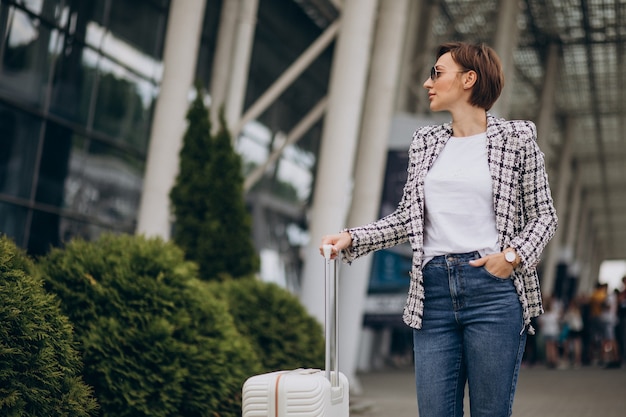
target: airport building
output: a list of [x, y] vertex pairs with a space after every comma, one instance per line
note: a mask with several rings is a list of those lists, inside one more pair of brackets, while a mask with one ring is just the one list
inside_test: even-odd
[[[279, 283], [299, 295], [312, 314], [323, 317], [322, 262], [316, 249], [322, 235], [373, 220], [393, 209], [401, 195], [412, 131], [422, 125], [447, 121], [447, 115], [430, 112], [424, 83], [434, 62], [437, 44], [451, 40], [485, 42], [501, 56], [506, 76], [504, 92], [491, 112], [505, 118], [533, 120], [537, 124], [539, 145], [545, 154], [561, 228], [545, 252], [540, 268], [544, 294], [563, 295], [589, 291], [595, 283], [603, 260], [626, 260], [626, 74], [626, 3], [622, 1], [496, 0], [0, 0], [0, 230], [35, 256], [76, 236], [92, 240], [103, 232], [138, 233], [169, 238], [172, 222], [168, 194], [176, 176], [185, 116], [196, 82], [203, 84], [215, 126], [218, 108], [222, 108], [245, 168], [245, 197], [253, 217], [254, 239], [262, 258], [261, 278]], [[341, 367], [350, 375], [406, 348], [406, 339], [400, 317], [408, 285], [409, 247], [400, 247], [374, 254], [341, 269]]]

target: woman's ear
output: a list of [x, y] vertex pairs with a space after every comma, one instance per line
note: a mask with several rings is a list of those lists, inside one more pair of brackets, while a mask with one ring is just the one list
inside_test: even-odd
[[469, 89], [473, 87], [477, 81], [477, 73], [473, 70], [469, 70], [464, 74], [463, 81], [463, 88], [465, 89]]

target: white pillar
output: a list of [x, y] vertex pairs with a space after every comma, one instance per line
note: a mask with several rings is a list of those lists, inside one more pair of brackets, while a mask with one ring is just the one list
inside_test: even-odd
[[[568, 190], [571, 182], [572, 144], [575, 123], [573, 119], [567, 119], [565, 130], [563, 137], [563, 143], [559, 158], [559, 169], [556, 187], [553, 191], [553, 195], [555, 208], [560, 219], [566, 219], [565, 214], [567, 210]], [[541, 287], [543, 294], [547, 296], [552, 295], [556, 277], [556, 268], [561, 256], [561, 247], [563, 233], [559, 227], [546, 250]]]
[[[376, 219], [379, 213], [387, 157], [388, 141], [394, 109], [396, 86], [401, 61], [403, 37], [409, 3], [409, 0], [381, 0], [372, 53], [372, 58], [361, 126], [361, 132], [355, 165], [355, 181], [352, 201], [347, 220], [347, 225], [352, 226], [368, 223]], [[342, 366], [342, 370], [352, 382], [351, 389], [357, 394], [360, 389], [356, 376], [358, 353], [359, 349], [364, 306], [370, 275], [372, 256], [354, 263], [350, 268], [344, 268], [340, 282], [340, 325], [342, 337], [339, 353], [339, 362]]]
[[580, 263], [576, 256], [576, 240], [579, 235], [580, 215], [583, 206], [582, 187], [580, 180], [580, 171], [574, 169], [574, 177], [572, 181], [570, 196], [568, 206], [569, 206], [567, 222], [563, 231], [563, 251], [569, 277], [576, 277], [577, 291], [579, 293], [581, 284], [580, 273]]
[[137, 233], [169, 239], [171, 226], [169, 194], [178, 172], [178, 158], [186, 125], [185, 118], [189, 103], [188, 98], [190, 89], [193, 85], [205, 7], [205, 0], [192, 1], [182, 0], [171, 0], [164, 49], [163, 68], [163, 76], [152, 122], [151, 135], [138, 218]]
[[[232, 52], [232, 58], [230, 70], [230, 80], [225, 105], [225, 118], [229, 128], [235, 126], [242, 114], [244, 103], [249, 71], [249, 67], [257, 18], [258, 0], [241, 0], [238, 17], [234, 48]], [[233, 141], [237, 138], [233, 137]]]
[[228, 88], [230, 84], [233, 54], [236, 37], [237, 19], [239, 11], [240, 0], [223, 0], [213, 64], [210, 87], [211, 105], [211, 117], [212, 131], [216, 132], [218, 128], [219, 109], [225, 104], [228, 93]]
[[[537, 115], [537, 143], [541, 150], [546, 154], [545, 158], [546, 170], [549, 170], [550, 161], [553, 155], [548, 145], [554, 121], [555, 95], [555, 90], [558, 74], [559, 52], [559, 48], [556, 43], [552, 43], [548, 48], [546, 60], [545, 74], [542, 86], [542, 91], [539, 108]], [[553, 280], [555, 271], [550, 272], [555, 266], [553, 258], [560, 249], [555, 241], [556, 235], [548, 244], [544, 250], [544, 258], [547, 262], [543, 269], [544, 275], [549, 273], [548, 281]], [[550, 288], [549, 293], [553, 292]], [[553, 285], [552, 281], [549, 285]], [[546, 287], [543, 291], [547, 291]], [[561, 223], [560, 229], [563, 223]]]
[[369, 372], [372, 368], [372, 358], [373, 348], [376, 343], [376, 337], [375, 330], [371, 328], [366, 327], [362, 329], [360, 341], [363, 343], [358, 355], [358, 362], [357, 369], [363, 372]]
[[513, 58], [513, 54], [517, 45], [519, 30], [517, 22], [517, 18], [520, 11], [520, 0], [500, 0], [498, 10], [497, 30], [495, 35], [493, 47], [501, 59], [505, 77], [505, 85], [500, 97], [491, 111], [496, 115], [507, 118], [510, 110], [510, 96], [512, 92], [512, 81], [515, 72]]
[[[309, 231], [311, 239], [305, 253], [301, 292], [301, 300], [310, 313], [322, 323], [324, 319], [323, 259], [320, 255], [318, 248], [323, 235], [337, 232], [345, 226], [348, 207], [350, 200], [353, 169], [362, 111], [362, 105], [370, 56], [371, 43], [376, 11], [377, 0], [346, 0], [343, 9], [341, 26], [334, 52], [334, 56], [329, 85], [328, 106], [323, 127], [322, 138], [311, 210]], [[346, 338], [341, 337], [340, 344]]]
[[432, 28], [432, 23], [435, 19], [440, 9], [440, 4], [436, 2], [420, 1], [411, 1], [407, 13], [407, 20], [403, 44], [402, 61], [397, 85], [396, 110], [407, 113], [419, 113], [421, 102], [427, 103], [427, 95], [422, 85], [428, 75], [427, 68], [434, 64], [435, 58], [433, 51], [435, 34]]
[[598, 240], [593, 239], [592, 243], [590, 265], [590, 272], [589, 277], [590, 281], [590, 291], [594, 288], [596, 284], [599, 280], [599, 272], [601, 264], [603, 260], [602, 255], [602, 250], [601, 245]]
[[387, 326], [380, 329], [377, 333], [380, 338], [378, 342], [377, 349], [375, 353], [376, 357], [373, 363], [373, 367], [378, 370], [382, 369], [386, 366], [387, 362], [391, 355], [391, 349], [392, 337], [393, 329]]
[[592, 242], [594, 238], [591, 232], [591, 216], [588, 210], [584, 207], [581, 214], [579, 228], [579, 238], [577, 242], [575, 252], [576, 259], [579, 265], [580, 275], [580, 279], [578, 291], [579, 294], [588, 294], [594, 284], [590, 276], [591, 250], [593, 246]]
[[539, 146], [547, 156], [547, 162], [549, 162], [548, 158], [552, 157], [548, 144], [548, 140], [552, 132], [555, 103], [557, 78], [559, 74], [559, 53], [560, 49], [559, 45], [555, 43], [551, 43], [548, 49], [547, 53], [544, 79], [542, 85], [539, 109], [537, 116], [537, 126], [538, 136], [537, 141]]
[[578, 285], [577, 294], [584, 294], [587, 289], [587, 285], [583, 271], [586, 261], [585, 253], [588, 230], [589, 217], [587, 207], [587, 200], [581, 194], [580, 203], [580, 208], [578, 214], [576, 226], [575, 236], [571, 246], [573, 251], [573, 265], [578, 277]]
[[580, 216], [582, 204], [582, 186], [580, 180], [580, 171], [575, 171], [575, 176], [572, 182], [572, 190], [569, 203], [569, 211], [566, 225], [564, 229], [565, 236], [563, 248], [568, 257], [567, 259], [568, 263], [575, 262], [575, 245], [580, 222]]

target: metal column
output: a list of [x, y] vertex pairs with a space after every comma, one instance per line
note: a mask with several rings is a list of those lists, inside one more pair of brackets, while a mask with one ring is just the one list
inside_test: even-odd
[[182, 0], [171, 0], [164, 50], [163, 62], [164, 66], [163, 76], [152, 122], [150, 142], [143, 188], [138, 216], [137, 233], [169, 239], [171, 230], [169, 193], [178, 172], [179, 154], [186, 125], [185, 118], [189, 103], [188, 98], [193, 82], [205, 8], [205, 0], [192, 1]]
[[309, 232], [311, 239], [305, 253], [301, 292], [301, 300], [310, 313], [322, 323], [324, 318], [323, 264], [318, 248], [323, 235], [337, 232], [345, 226], [347, 213], [351, 197], [351, 188], [354, 162], [362, 113], [362, 103], [365, 93], [365, 87], [370, 57], [371, 41], [374, 28], [377, 0], [346, 0], [344, 6], [341, 19], [341, 25], [335, 49], [329, 84], [328, 105], [324, 123], [311, 211]]

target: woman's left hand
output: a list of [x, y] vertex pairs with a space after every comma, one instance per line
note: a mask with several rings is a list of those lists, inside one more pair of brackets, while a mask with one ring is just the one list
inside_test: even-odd
[[484, 256], [478, 259], [473, 260], [469, 262], [471, 266], [478, 267], [484, 267], [490, 274], [503, 279], [510, 277], [513, 271], [513, 265], [506, 260], [503, 252], [500, 253], [496, 253]]

